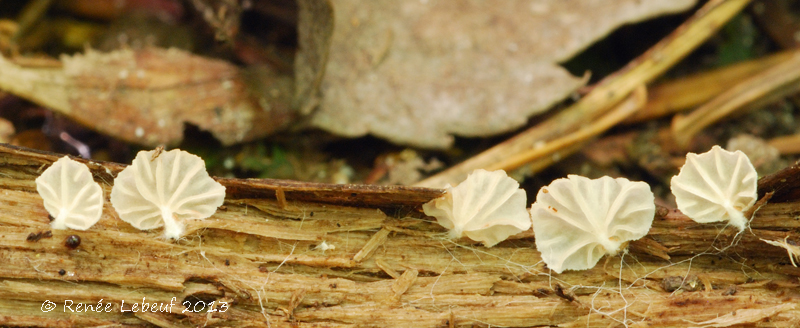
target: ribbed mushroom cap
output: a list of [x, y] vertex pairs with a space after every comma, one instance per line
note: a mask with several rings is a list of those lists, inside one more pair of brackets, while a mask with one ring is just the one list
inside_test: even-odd
[[115, 179], [110, 198], [111, 202], [121, 219], [142, 230], [147, 230], [164, 226], [165, 237], [174, 239], [181, 237], [184, 232], [185, 219], [204, 219], [214, 214], [219, 206], [223, 204], [226, 188], [211, 178], [206, 170], [204, 161], [200, 157], [181, 150], [176, 149], [162, 153], [154, 158], [155, 151], [140, 151], [132, 164], [122, 171]]
[[44, 201], [44, 207], [54, 219], [51, 223], [52, 229], [64, 229], [69, 228], [79, 230], [87, 230], [100, 219], [103, 207], [103, 190], [93, 179], [87, 166], [64, 156], [55, 162], [36, 179], [37, 191]]
[[714, 146], [710, 151], [702, 154], [687, 153], [686, 163], [681, 169], [678, 175], [673, 177], [671, 181], [671, 189], [675, 197], [678, 208], [681, 212], [699, 223], [705, 223], [727, 221], [741, 231], [745, 229], [748, 219], [744, 217], [743, 212], [750, 208], [757, 200], [757, 172], [745, 154], [740, 151], [732, 152], [725, 150], [718, 146]]
[[433, 200], [423, 205], [425, 214], [436, 218], [439, 224], [448, 229], [452, 238], [460, 238], [465, 235], [473, 240], [483, 242], [486, 247], [491, 247], [513, 235], [529, 229], [531, 225], [530, 216], [526, 208], [526, 195], [515, 180], [507, 176], [505, 172], [501, 170], [490, 172], [479, 168], [469, 175], [465, 181], [455, 187], [447, 187], [448, 191], [444, 196]]
[[565, 270], [583, 270], [593, 268], [602, 256], [616, 254], [624, 242], [640, 239], [648, 233], [654, 219], [655, 211], [654, 196], [648, 184], [641, 182], [633, 182], [623, 178], [613, 178], [606, 176], [594, 180], [574, 174], [567, 177], [555, 180], [548, 186], [541, 188], [531, 209], [531, 215], [536, 245], [548, 267], [559, 273]]

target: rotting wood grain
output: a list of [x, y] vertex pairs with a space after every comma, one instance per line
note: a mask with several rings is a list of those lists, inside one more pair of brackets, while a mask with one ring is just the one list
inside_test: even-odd
[[369, 239], [363, 248], [354, 255], [353, 260], [357, 262], [360, 262], [371, 255], [375, 250], [385, 242], [388, 237], [390, 230], [382, 228]]
[[[407, 327], [522, 326], [554, 325], [590, 327], [629, 326], [676, 327], [723, 317], [739, 323], [767, 323], [773, 327], [788, 326], [800, 319], [800, 310], [780, 305], [800, 301], [800, 268], [792, 267], [784, 249], [761, 242], [758, 238], [798, 240], [800, 202], [769, 203], [758, 211], [749, 229], [739, 236], [724, 225], [699, 225], [675, 211], [660, 210], [643, 249], [634, 246], [620, 256], [604, 258], [593, 270], [550, 275], [535, 248], [531, 232], [523, 232], [490, 249], [468, 240], [448, 241], [445, 229], [416, 210], [420, 204], [442, 193], [437, 189], [340, 186], [278, 181], [219, 179], [230, 191], [223, 208], [207, 220], [190, 222], [187, 237], [175, 243], [163, 239], [161, 230], [139, 231], [118, 219], [107, 199], [101, 220], [88, 231], [50, 230], [48, 216], [32, 182], [58, 155], [0, 145], [0, 326], [64, 327], [102, 325], [186, 327], [199, 326], [335, 327], [388, 326]], [[115, 163], [87, 162], [107, 195], [114, 177], [124, 166]], [[74, 304], [110, 304], [110, 312], [72, 312], [64, 307], [68, 299]], [[703, 288], [664, 291], [664, 279], [697, 280]], [[165, 311], [125, 312], [132, 304], [146, 302], [167, 305], [174, 300], [174, 305]], [[199, 306], [213, 302], [217, 312], [184, 312], [183, 303]], [[73, 233], [83, 240], [75, 250], [65, 247], [64, 240]], [[576, 301], [567, 302], [553, 290], [557, 284]], [[57, 306], [52, 312], [41, 311], [46, 299]], [[281, 204], [274, 191], [283, 188], [287, 204]], [[359, 262], [353, 258], [366, 247], [369, 251]], [[732, 314], [743, 309], [754, 310], [744, 317]], [[323, 242], [336, 247], [323, 251], [318, 246]], [[27, 240], [30, 234], [42, 233], [42, 238]]]

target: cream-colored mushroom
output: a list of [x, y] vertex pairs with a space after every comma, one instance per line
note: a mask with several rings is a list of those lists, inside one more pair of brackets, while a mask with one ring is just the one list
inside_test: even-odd
[[710, 151], [699, 155], [694, 153], [687, 154], [686, 162], [678, 174], [671, 179], [671, 189], [675, 197], [678, 209], [683, 213], [697, 222], [704, 223], [727, 221], [741, 231], [747, 226], [748, 218], [745, 218], [743, 212], [750, 208], [757, 200], [757, 172], [745, 154], [740, 151], [733, 152], [727, 151], [718, 146], [714, 146]]
[[593, 268], [603, 255], [616, 255], [625, 242], [640, 239], [648, 233], [654, 219], [655, 211], [654, 196], [648, 184], [641, 182], [633, 182], [623, 178], [613, 178], [606, 176], [595, 180], [575, 175], [570, 175], [566, 178], [558, 179], [539, 190], [536, 201], [531, 208], [531, 215], [536, 245], [548, 267], [559, 274], [565, 270], [583, 270]]
[[225, 195], [225, 187], [212, 179], [207, 173], [204, 162], [200, 157], [181, 150], [176, 149], [158, 154], [157, 150], [139, 152], [131, 165], [119, 173], [114, 182], [110, 198], [111, 202], [121, 219], [142, 230], [147, 230], [164, 226], [164, 233], [167, 238], [176, 239], [184, 235], [185, 220], [204, 219], [214, 214], [219, 206], [223, 203]]
[[513, 235], [529, 229], [531, 225], [530, 216], [526, 209], [526, 195], [515, 180], [507, 176], [505, 172], [501, 170], [491, 172], [479, 169], [468, 175], [466, 180], [455, 187], [447, 186], [446, 194], [423, 205], [425, 214], [436, 218], [439, 224], [450, 230], [450, 238], [459, 238], [466, 236], [473, 240], [483, 242], [486, 247], [491, 247]]
[[58, 160], [40, 175], [36, 180], [37, 191], [44, 201], [44, 207], [54, 219], [51, 223], [52, 229], [64, 229], [69, 228], [79, 230], [87, 230], [100, 219], [103, 207], [103, 192], [101, 187], [93, 180], [92, 175], [87, 166], [64, 156]]

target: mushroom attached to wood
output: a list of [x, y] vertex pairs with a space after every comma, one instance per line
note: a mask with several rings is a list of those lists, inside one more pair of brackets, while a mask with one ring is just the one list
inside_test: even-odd
[[455, 187], [447, 186], [446, 194], [423, 205], [425, 214], [436, 218], [439, 224], [450, 230], [450, 238], [460, 238], [466, 236], [473, 240], [483, 242], [486, 247], [491, 247], [513, 235], [529, 229], [531, 225], [530, 216], [526, 209], [526, 195], [515, 180], [507, 176], [505, 172], [501, 170], [490, 172], [479, 168], [469, 175], [465, 181]]
[[671, 190], [675, 196], [678, 209], [683, 213], [697, 222], [704, 223], [727, 221], [741, 231], [747, 226], [748, 220], [743, 213], [757, 201], [757, 181], [758, 177], [755, 169], [745, 154], [740, 151], [732, 152], [725, 150], [718, 146], [714, 146], [710, 151], [702, 154], [687, 153], [686, 163], [681, 169], [678, 175], [673, 177], [671, 181]]
[[44, 201], [44, 207], [54, 219], [51, 223], [52, 229], [64, 229], [69, 228], [79, 230], [87, 230], [100, 219], [103, 207], [103, 192], [101, 187], [93, 180], [92, 175], [87, 166], [64, 156], [55, 162], [35, 180], [37, 191]]
[[157, 150], [139, 152], [131, 165], [119, 173], [114, 182], [110, 198], [111, 202], [121, 219], [142, 230], [154, 229], [163, 226], [166, 238], [176, 239], [184, 235], [185, 220], [204, 219], [214, 214], [219, 206], [223, 204], [226, 188], [210, 177], [206, 170], [205, 163], [200, 157], [181, 150], [176, 149], [161, 153]]
[[575, 175], [556, 180], [539, 190], [536, 201], [531, 208], [531, 214], [536, 245], [548, 267], [558, 273], [568, 270], [583, 270], [593, 268], [603, 255], [616, 255], [625, 242], [640, 239], [648, 233], [654, 219], [655, 211], [654, 196], [648, 184], [641, 182], [633, 182], [623, 178], [613, 178], [606, 176], [595, 180]]

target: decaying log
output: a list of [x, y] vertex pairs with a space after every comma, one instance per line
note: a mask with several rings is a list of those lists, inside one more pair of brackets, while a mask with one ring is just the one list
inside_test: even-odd
[[[799, 269], [791, 265], [786, 250], [759, 240], [798, 241], [800, 203], [784, 197], [781, 203], [766, 204], [756, 214], [749, 229], [740, 234], [721, 224], [697, 224], [674, 211], [660, 209], [649, 236], [632, 244], [622, 255], [604, 259], [592, 270], [559, 274], [549, 272], [535, 248], [530, 230], [489, 249], [467, 240], [449, 241], [443, 228], [419, 212], [419, 205], [442, 194], [440, 189], [315, 184], [272, 180], [218, 179], [228, 190], [225, 204], [210, 219], [189, 223], [186, 237], [176, 242], [163, 239], [161, 230], [140, 231], [120, 220], [107, 200], [101, 220], [88, 231], [52, 230], [33, 180], [58, 156], [0, 144], [0, 326], [35, 326], [58, 327], [115, 325], [180, 327], [201, 326], [345, 327], [362, 326], [436, 327], [487, 326], [571, 326], [590, 327], [638, 326], [659, 327], [692, 326], [716, 327], [740, 324], [787, 328], [800, 322]], [[80, 160], [87, 163], [108, 197], [114, 177], [124, 166]], [[82, 242], [74, 250], [65, 245], [66, 237], [77, 234]]]

